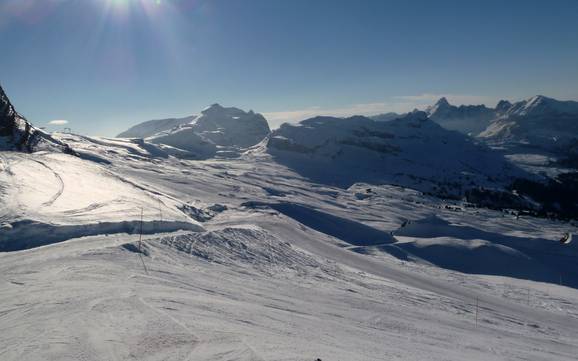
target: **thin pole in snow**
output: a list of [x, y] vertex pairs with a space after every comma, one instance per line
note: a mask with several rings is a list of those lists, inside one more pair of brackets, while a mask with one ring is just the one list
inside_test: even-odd
[[144, 260], [142, 256], [142, 243], [143, 223], [143, 216], [144, 210], [142, 206], [141, 209], [141, 213], [140, 228], [140, 232], [138, 246], [139, 252], [138, 254], [146, 274], [148, 275], [148, 270], [145, 263], [144, 264]]
[[527, 291], [527, 304], [529, 307], [530, 303], [530, 290], [528, 286]]
[[476, 305], [475, 318], [475, 322], [477, 328], [478, 325], [478, 316], [479, 300], [477, 296], [476, 299]]
[[142, 207], [141, 208], [140, 226], [139, 243], [139, 252], [142, 252], [141, 245], [142, 247], [142, 242], [143, 224], [143, 213], [144, 211]]

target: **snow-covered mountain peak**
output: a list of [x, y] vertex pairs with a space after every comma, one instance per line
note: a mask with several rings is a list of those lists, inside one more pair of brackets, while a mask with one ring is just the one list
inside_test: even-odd
[[541, 95], [537, 95], [525, 101], [520, 102], [516, 103], [515, 107], [511, 108], [511, 112], [508, 112], [512, 115], [522, 116], [548, 112], [554, 110], [551, 109], [551, 105], [555, 100]]
[[259, 128], [263, 134], [259, 141], [263, 139], [269, 132], [268, 124], [266, 120], [261, 114], [257, 114], [252, 111], [247, 112], [235, 107], [224, 107], [219, 104], [214, 104], [202, 110], [201, 116], [197, 118], [194, 124], [198, 127], [202, 128], [203, 131], [208, 130], [214, 130], [230, 128], [235, 128], [239, 126], [246, 127], [244, 126]]
[[210, 113], [221, 112], [225, 111], [226, 108], [221, 105], [218, 103], [213, 103], [202, 110], [201, 113], [205, 114], [206, 113]]
[[193, 115], [185, 118], [156, 120], [141, 123], [120, 134], [119, 137], [135, 137], [146, 138], [147, 142], [169, 146], [164, 150], [171, 154], [198, 159], [212, 157], [217, 155], [230, 157], [239, 155], [241, 150], [250, 147], [259, 143], [269, 134], [270, 130], [266, 119], [260, 114], [256, 113], [251, 110], [247, 112], [235, 107], [225, 107], [217, 102], [201, 110], [200, 115]]
[[147, 140], [153, 143], [165, 145], [194, 153], [194, 158], [205, 158], [214, 156], [218, 154], [232, 156], [238, 156], [240, 150], [255, 145], [264, 139], [270, 131], [267, 121], [262, 115], [251, 111], [246, 112], [236, 107], [225, 107], [219, 104], [215, 103], [201, 111], [201, 115], [195, 118], [190, 122], [151, 136]]
[[528, 103], [533, 104], [534, 104], [550, 100], [555, 100], [552, 98], [550, 98], [543, 95], [535, 95], [528, 100]]
[[426, 108], [426, 113], [431, 116], [437, 113], [443, 112], [444, 113], [451, 109], [452, 105], [448, 102], [447, 98], [443, 97], [442, 97], [433, 105]]
[[466, 134], [477, 134], [484, 130], [489, 124], [491, 120], [495, 118], [496, 114], [494, 109], [488, 108], [484, 105], [463, 105], [457, 106], [451, 105], [445, 97], [442, 97], [433, 105], [426, 109], [427, 115], [433, 120], [447, 129], [452, 130], [456, 130]]
[[450, 104], [447, 99], [446, 97], [442, 97], [437, 101], [435, 105], [439, 107], [445, 107], [450, 106]]
[[559, 114], [571, 114], [578, 115], [578, 102], [574, 101], [561, 101], [541, 95], [537, 95], [531, 98], [515, 103], [509, 110], [507, 115], [520, 116], [539, 116]]
[[236, 120], [240, 119], [244, 116], [249, 115], [254, 115], [253, 111], [246, 112], [241, 109], [234, 107], [225, 107], [218, 103], [214, 103], [201, 111], [201, 117], [204, 115], [209, 116], [222, 122], [229, 120]]
[[497, 104], [495, 109], [498, 114], [504, 114], [512, 105], [512, 103], [506, 100], [500, 100]]
[[561, 101], [541, 95], [537, 95], [528, 99], [514, 103], [506, 112], [502, 114], [478, 136], [492, 143], [512, 145], [527, 145], [534, 148], [562, 154], [564, 157], [576, 158], [578, 139], [578, 101]]

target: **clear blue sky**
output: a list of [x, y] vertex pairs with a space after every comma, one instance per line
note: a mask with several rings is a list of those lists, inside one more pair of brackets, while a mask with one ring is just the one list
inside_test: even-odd
[[494, 103], [500, 98], [518, 99], [540, 94], [566, 99], [578, 99], [578, 0], [503, 1], [271, 0], [0, 0], [0, 81], [19, 110], [36, 125], [43, 126], [54, 119], [66, 119], [74, 131], [96, 135], [112, 135], [140, 121], [193, 114], [214, 102], [265, 113], [274, 124], [318, 113], [345, 115], [352, 113], [370, 114], [389, 110], [402, 111], [427, 104], [440, 95], [449, 95], [450, 101], [458, 103]]

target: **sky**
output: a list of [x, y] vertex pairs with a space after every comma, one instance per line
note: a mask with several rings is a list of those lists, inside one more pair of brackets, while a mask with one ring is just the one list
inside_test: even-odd
[[54, 130], [70, 127], [73, 132], [92, 135], [112, 136], [144, 120], [184, 116], [197, 113], [210, 104], [217, 103], [263, 113], [274, 128], [284, 121], [297, 121], [319, 114], [345, 116], [356, 114], [370, 115], [391, 111], [402, 112], [424, 107], [445, 95], [453, 104], [494, 104], [500, 99], [518, 100], [540, 94], [566, 100], [578, 100], [578, 0], [447, 1], [329, 0], [0, 0], [0, 81], [17, 109], [35, 125]]

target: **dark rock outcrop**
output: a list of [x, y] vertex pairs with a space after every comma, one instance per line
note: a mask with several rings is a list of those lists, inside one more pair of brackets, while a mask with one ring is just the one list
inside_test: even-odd
[[48, 134], [34, 127], [21, 115], [14, 108], [3, 88], [0, 85], [0, 150], [31, 152], [42, 150], [63, 152], [71, 154], [74, 153], [69, 146], [53, 138]]

